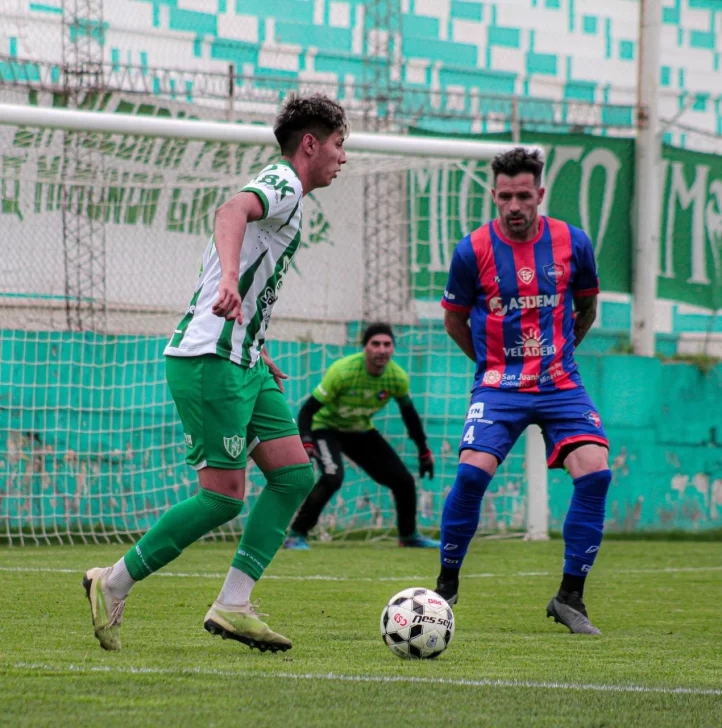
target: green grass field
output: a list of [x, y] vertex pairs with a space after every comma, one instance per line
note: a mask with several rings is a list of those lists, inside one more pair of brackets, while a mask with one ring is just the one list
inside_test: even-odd
[[558, 585], [563, 543], [477, 542], [466, 562], [460, 602], [455, 609], [456, 635], [449, 649], [436, 661], [411, 662], [398, 659], [382, 644], [378, 624], [382, 608], [391, 595], [408, 586], [433, 586], [439, 554], [400, 549], [390, 544], [334, 544], [317, 546], [310, 552], [281, 552], [254, 594], [273, 627], [295, 640], [288, 654], [263, 654], [209, 635], [201, 628], [205, 611], [219, 590], [234, 548], [233, 543], [196, 545], [164, 571], [135, 587], [125, 611], [122, 653], [103, 653], [94, 638], [81, 580], [85, 568], [112, 563], [125, 551], [123, 545], [0, 548], [0, 725], [25, 726], [97, 725], [108, 726], [436, 726], [722, 726], [722, 547], [719, 543], [605, 542], [585, 595], [593, 622], [603, 631], [603, 638], [576, 636], [545, 618], [544, 607]]

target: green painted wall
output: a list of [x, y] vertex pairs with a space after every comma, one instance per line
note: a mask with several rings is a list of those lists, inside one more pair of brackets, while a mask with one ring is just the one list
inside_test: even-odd
[[[164, 379], [162, 355], [165, 339], [0, 330], [0, 535], [21, 530], [53, 535], [99, 530], [107, 534], [144, 531], [165, 508], [195, 491], [195, 476], [183, 461], [183, 436]], [[613, 478], [608, 507], [608, 527], [617, 530], [709, 529], [722, 524], [722, 365], [705, 373], [692, 364], [599, 353], [611, 347], [603, 334], [591, 334], [578, 358], [586, 386], [601, 413], [611, 444]], [[400, 331], [397, 359], [411, 374], [413, 397], [424, 420], [438, 464], [436, 480], [420, 487], [421, 525], [437, 526], [443, 499], [453, 481], [458, 440], [467, 404], [472, 365], [452, 349], [443, 331], [435, 327]], [[295, 408], [308, 394], [333, 358], [355, 351], [355, 347], [326, 347], [316, 344], [273, 342], [270, 351], [291, 377], [286, 391]], [[346, 486], [327, 515], [331, 527], [335, 517], [348, 526], [393, 525], [390, 499], [350, 465]], [[523, 445], [521, 441], [493, 484], [483, 512], [483, 526], [518, 528], [523, 526]], [[406, 438], [394, 404], [377, 421], [413, 470], [416, 465], [414, 447]], [[560, 529], [572, 489], [567, 475], [554, 470], [550, 479], [551, 528]], [[251, 502], [262, 483], [257, 472], [251, 471]]]

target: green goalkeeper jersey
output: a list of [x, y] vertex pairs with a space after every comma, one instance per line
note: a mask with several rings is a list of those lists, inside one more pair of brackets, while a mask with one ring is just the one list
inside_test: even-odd
[[392, 360], [388, 362], [382, 374], [378, 376], [370, 375], [366, 367], [364, 352], [360, 352], [343, 358], [331, 365], [320, 383], [313, 392], [313, 396], [325, 406], [314, 415], [312, 422], [312, 430], [327, 428], [347, 432], [362, 432], [374, 429], [371, 418], [388, 403], [391, 398], [399, 400], [409, 396], [409, 378], [404, 369]]

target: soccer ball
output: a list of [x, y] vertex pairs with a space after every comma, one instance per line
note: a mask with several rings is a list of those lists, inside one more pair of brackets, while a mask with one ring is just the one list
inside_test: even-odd
[[383, 610], [380, 622], [380, 627], [383, 640], [396, 656], [407, 659], [437, 658], [446, 648], [454, 635], [454, 617], [451, 608], [443, 598], [431, 590], [423, 588], [409, 588], [393, 596]]

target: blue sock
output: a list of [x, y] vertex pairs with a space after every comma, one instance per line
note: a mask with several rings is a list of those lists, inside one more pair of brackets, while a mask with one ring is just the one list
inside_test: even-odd
[[466, 554], [470, 543], [478, 528], [482, 498], [492, 478], [487, 471], [462, 462], [458, 467], [456, 480], [444, 503], [441, 528], [441, 561], [442, 567], [459, 570]]
[[564, 574], [585, 578], [591, 569], [602, 542], [606, 495], [613, 475], [609, 469], [585, 475], [574, 480], [574, 491], [563, 529], [565, 547]]

